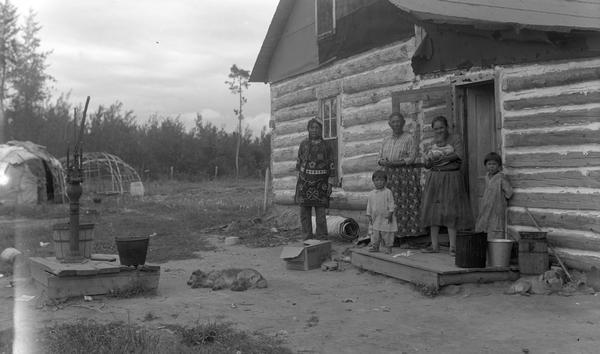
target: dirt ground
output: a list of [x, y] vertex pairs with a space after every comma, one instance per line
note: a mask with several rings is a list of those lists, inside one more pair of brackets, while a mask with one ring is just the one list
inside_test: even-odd
[[[298, 353], [596, 353], [600, 343], [600, 296], [592, 295], [561, 296], [555, 295], [539, 295], [525, 296], [504, 294], [510, 283], [476, 284], [446, 287], [434, 298], [425, 297], [406, 283], [384, 276], [362, 271], [345, 262], [341, 271], [288, 271], [280, 257], [281, 247], [251, 248], [241, 245], [225, 246], [222, 235], [208, 235], [210, 242], [217, 247], [213, 250], [197, 252], [198, 258], [162, 263], [158, 295], [125, 299], [96, 297], [91, 301], [75, 299], [57, 306], [41, 306], [37, 298], [27, 301], [14, 301], [22, 295], [37, 295], [28, 284], [17, 284], [16, 288], [8, 288], [9, 277], [0, 278], [0, 331], [15, 325], [17, 345], [24, 350], [33, 345], [31, 329], [83, 318], [92, 318], [101, 322], [118, 321], [131, 322], [166, 331], [165, 324], [189, 325], [211, 321], [233, 322], [240, 329], [263, 333], [283, 339], [285, 344]], [[253, 289], [243, 292], [233, 292], [228, 290], [192, 289], [185, 284], [190, 274], [195, 269], [218, 269], [227, 267], [252, 267], [260, 271], [269, 282], [268, 289]], [[350, 244], [336, 243], [333, 248], [341, 253]]]

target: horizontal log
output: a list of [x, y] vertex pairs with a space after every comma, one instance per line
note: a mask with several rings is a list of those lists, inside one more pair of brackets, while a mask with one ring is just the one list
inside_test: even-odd
[[451, 98], [451, 89], [450, 85], [441, 85], [436, 85], [403, 91], [393, 92], [392, 96], [395, 103], [423, 101], [426, 107], [439, 105], [443, 102], [450, 102]]
[[318, 112], [318, 105], [317, 101], [312, 101], [310, 102], [301, 104], [289, 107], [286, 107], [278, 110], [273, 114], [273, 118], [277, 123], [300, 119], [301, 118], [307, 118], [316, 116]]
[[526, 146], [536, 146], [559, 145], [575, 145], [596, 144], [600, 144], [600, 131], [588, 129], [573, 129], [573, 130], [538, 132], [510, 133], [505, 135], [505, 147]]
[[357, 157], [351, 158], [345, 158], [342, 163], [342, 169], [345, 173], [349, 174], [363, 172], [370, 172], [374, 171], [379, 167], [377, 164], [377, 159], [378, 153], [374, 154]]
[[384, 99], [387, 99], [391, 97], [391, 92], [409, 90], [413, 83], [405, 83], [399, 85], [389, 86], [366, 90], [351, 94], [345, 93], [343, 101], [344, 108], [355, 107], [359, 107], [365, 105], [375, 104]]
[[333, 81], [324, 82], [316, 86], [316, 95], [318, 99], [322, 99], [331, 97], [339, 95], [342, 91], [342, 80], [335, 80]]
[[584, 82], [589, 81], [600, 80], [600, 68], [596, 67], [589, 68], [575, 68], [566, 70], [533, 75], [524, 74], [517, 77], [509, 77], [502, 83], [502, 90], [506, 92], [520, 91], [532, 89], [559, 86]]
[[293, 161], [277, 162], [273, 162], [272, 165], [272, 175], [274, 178], [277, 177], [283, 177], [292, 175], [296, 173], [295, 170], [296, 162], [295, 160]]
[[301, 141], [307, 138], [307, 133], [303, 133], [301, 134], [278, 135], [273, 135], [272, 142], [272, 149], [288, 147], [297, 146], [301, 143]]
[[423, 125], [431, 128], [431, 124], [434, 118], [438, 116], [445, 116], [448, 120], [448, 122], [451, 126], [453, 123], [453, 116], [451, 113], [451, 106], [442, 105], [442, 106], [431, 107], [423, 110]]
[[362, 155], [369, 154], [378, 154], [381, 148], [381, 140], [371, 140], [362, 142], [345, 144], [344, 149], [344, 158], [349, 158]]
[[294, 147], [281, 148], [277, 149], [273, 149], [272, 153], [271, 158], [273, 162], [279, 162], [295, 160], [297, 158], [298, 150], [299, 146], [292, 146]]
[[567, 249], [562, 249], [558, 248], [556, 251], [563, 262], [567, 267], [583, 271], [590, 271], [594, 266], [596, 269], [600, 269], [600, 252], [591, 252], [584, 255], [580, 254], [576, 251], [571, 250]]
[[309, 87], [304, 89], [292, 92], [286, 95], [276, 98], [271, 98], [272, 110], [275, 112], [283, 108], [310, 102], [317, 100], [315, 87]]
[[579, 171], [564, 171], [561, 172], [520, 173], [510, 174], [509, 178], [513, 187], [518, 188], [552, 187], [575, 187], [600, 188], [600, 171], [590, 171], [586, 176]]
[[596, 108], [594, 109], [570, 110], [569, 111], [559, 110], [552, 112], [546, 112], [533, 115], [517, 116], [505, 116], [504, 119], [503, 127], [507, 129], [521, 129], [534, 128], [553, 127], [563, 125], [579, 125], [600, 122], [600, 108]]
[[275, 128], [274, 133], [276, 135], [285, 135], [295, 133], [301, 133], [303, 132], [307, 134], [307, 125], [310, 118], [302, 118], [297, 120], [278, 123]]
[[[545, 228], [554, 228], [578, 230], [599, 233], [600, 235], [600, 218], [597, 216], [574, 212], [575, 211], [561, 213], [549, 212], [542, 212], [534, 210], [530, 210], [530, 212], [536, 220], [537, 223]], [[509, 209], [508, 214], [508, 224], [513, 225], [519, 225], [535, 227], [533, 221], [525, 211]]]
[[377, 68], [391, 63], [404, 62], [409, 61], [414, 51], [414, 38], [407, 41], [390, 46], [366, 52], [362, 54], [346, 60], [343, 60], [325, 69], [306, 74], [301, 77], [291, 79], [272, 86], [272, 97], [277, 98], [281, 96], [307, 87], [353, 75], [363, 72], [375, 70]]
[[600, 102], [600, 92], [578, 92], [574, 93], [570, 93], [553, 96], [534, 97], [522, 98], [504, 101], [503, 108], [510, 111], [528, 109], [543, 107], [560, 107], [570, 105], [577, 105]]
[[[550, 232], [546, 235], [548, 244], [552, 247], [561, 248], [566, 248], [574, 250], [582, 250], [594, 252], [600, 252], [600, 238], [598, 239], [591, 237], [582, 237], [576, 233], [560, 232]], [[509, 227], [507, 231], [508, 237], [512, 239], [519, 240], [520, 238], [519, 232], [515, 228]]]
[[343, 187], [344, 191], [351, 192], [367, 192], [373, 189], [372, 172], [364, 172], [364, 173], [345, 175], [343, 178]]
[[375, 140], [382, 139], [389, 134], [388, 132], [389, 126], [387, 122], [382, 120], [367, 124], [358, 126], [354, 126], [345, 128], [343, 133], [344, 141], [354, 142], [356, 141]]
[[[329, 209], [348, 210], [365, 210], [366, 208], [367, 193], [355, 192], [357, 193], [338, 191], [334, 191], [331, 196]], [[274, 200], [276, 204], [287, 205], [295, 205], [294, 200], [295, 190], [274, 190]]]
[[377, 121], [385, 120], [386, 122], [392, 112], [391, 108], [391, 99], [385, 99], [375, 104], [367, 105], [356, 108], [344, 109], [343, 114], [343, 124], [346, 128], [357, 125], [361, 125]]
[[532, 193], [516, 192], [510, 200], [510, 206], [541, 208], [565, 209], [580, 210], [598, 210], [600, 205], [600, 194], [563, 193]]
[[411, 64], [409, 60], [408, 62], [398, 63], [400, 64], [394, 63], [378, 69], [361, 73], [344, 79], [343, 86], [344, 93], [354, 93], [381, 87], [397, 85], [403, 83], [411, 82], [414, 78]]
[[294, 176], [289, 176], [277, 178], [273, 178], [272, 183], [272, 188], [275, 190], [292, 190], [295, 188], [297, 180], [297, 175], [292, 175]]
[[581, 167], [600, 166], [600, 152], [598, 151], [585, 152], [587, 153], [577, 152], [569, 152], [565, 154], [553, 153], [536, 153], [516, 154], [506, 153], [506, 160], [505, 165], [512, 168], [553, 168], [576, 167]]

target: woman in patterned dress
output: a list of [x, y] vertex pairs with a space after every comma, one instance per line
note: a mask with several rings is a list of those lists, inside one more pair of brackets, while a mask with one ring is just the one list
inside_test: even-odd
[[326, 209], [329, 207], [329, 200], [332, 190], [332, 185], [336, 175], [335, 161], [333, 152], [331, 148], [322, 138], [322, 123], [317, 118], [313, 118], [308, 122], [307, 129], [309, 134], [308, 138], [302, 141], [299, 147], [296, 168], [299, 174], [296, 187], [295, 202], [300, 205], [300, 216], [302, 229], [305, 239], [312, 238], [312, 209], [314, 206], [316, 221], [316, 237], [323, 239], [327, 237]]
[[393, 194], [396, 206], [395, 210], [398, 224], [398, 236], [403, 237], [420, 235], [424, 232], [420, 225], [420, 205], [421, 201], [420, 168], [415, 162], [417, 155], [417, 143], [414, 136], [404, 131], [405, 120], [402, 114], [394, 111], [388, 118], [388, 123], [392, 131], [392, 135], [384, 138], [380, 151], [378, 165], [384, 167], [388, 177], [387, 185]]

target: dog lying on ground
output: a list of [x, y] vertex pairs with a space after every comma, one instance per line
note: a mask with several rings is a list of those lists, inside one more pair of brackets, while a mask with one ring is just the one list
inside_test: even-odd
[[239, 268], [231, 268], [223, 270], [213, 270], [206, 273], [200, 270], [194, 271], [188, 280], [187, 284], [193, 288], [206, 287], [215, 290], [225, 289], [229, 288], [233, 291], [244, 291], [250, 288], [267, 288], [267, 282], [259, 272], [250, 268], [237, 269]]

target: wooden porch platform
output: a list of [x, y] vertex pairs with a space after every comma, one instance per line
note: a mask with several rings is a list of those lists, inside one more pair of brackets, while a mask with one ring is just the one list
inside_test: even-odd
[[357, 267], [416, 284], [426, 284], [438, 288], [449, 284], [478, 283], [511, 280], [515, 280], [519, 278], [518, 266], [477, 268], [460, 268], [455, 265], [453, 257], [446, 253], [424, 253], [418, 250], [399, 249], [395, 248], [391, 256], [383, 253], [371, 253], [366, 249], [356, 248], [351, 250], [351, 263]]
[[31, 257], [30, 262], [31, 275], [36, 285], [48, 299], [56, 299], [88, 295], [97, 295], [106, 294], [112, 291], [125, 291], [134, 287], [142, 287], [149, 290], [158, 288], [160, 272], [160, 266], [147, 264], [136, 268], [120, 265], [118, 255], [92, 255], [92, 259], [82, 263], [62, 263], [54, 257]]

